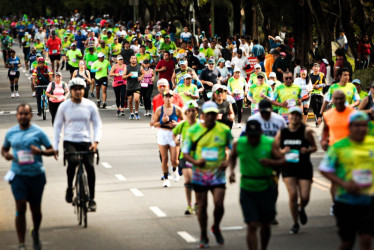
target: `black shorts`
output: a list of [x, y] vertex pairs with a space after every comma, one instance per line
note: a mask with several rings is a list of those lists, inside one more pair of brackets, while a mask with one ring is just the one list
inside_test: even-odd
[[36, 176], [31, 176], [15, 175], [14, 179], [10, 182], [13, 195], [16, 201], [25, 199], [26, 200], [32, 205], [36, 206], [41, 204], [42, 196], [45, 184], [46, 184], [46, 178], [44, 173]]
[[306, 165], [291, 166], [287, 166], [283, 168], [282, 168], [281, 172], [282, 174], [282, 178], [292, 177], [298, 179], [308, 180], [312, 181], [313, 177], [313, 167], [311, 163]]
[[140, 95], [141, 94], [141, 90], [139, 89], [135, 90], [129, 90], [131, 91], [127, 90], [127, 94], [128, 98], [129, 96], [133, 96], [135, 92], [136, 93]]
[[102, 86], [100, 85], [107, 86], [108, 86], [108, 79], [107, 77], [103, 77], [99, 79], [95, 79], [95, 85], [98, 86]]
[[56, 60], [59, 61], [61, 60], [61, 55], [49, 55], [50, 61], [52, 62]]
[[90, 70], [90, 75], [91, 79], [95, 79], [95, 72], [91, 72]]
[[334, 208], [334, 212], [339, 230], [338, 233], [342, 241], [353, 242], [355, 239], [357, 233], [360, 235], [366, 235], [364, 234], [374, 235], [374, 205], [373, 201], [370, 205], [352, 205], [344, 203], [339, 202], [335, 202]]
[[200, 193], [205, 192], [212, 191], [216, 188], [219, 188], [226, 189], [226, 184], [222, 184], [209, 186], [205, 186], [194, 184], [192, 184], [193, 188], [193, 189], [196, 193]]
[[15, 75], [11, 75], [11, 71], [8, 71], [8, 76], [11, 82], [12, 81], [15, 79], [20, 77], [20, 72], [18, 71], [16, 71]]
[[251, 192], [253, 191], [248, 191], [242, 188], [240, 190], [240, 202], [244, 218], [245, 223], [257, 222], [264, 223], [269, 223], [273, 221], [276, 214], [276, 210], [275, 206], [277, 194], [277, 187], [274, 185], [270, 185], [269, 188], [263, 191]]
[[75, 70], [79, 70], [79, 68], [74, 67], [70, 65], [69, 64], [69, 68], [70, 74], [73, 74]]
[[192, 169], [192, 165], [191, 163], [185, 164], [188, 162], [184, 159], [180, 159], [179, 162], [179, 167], [182, 169]]

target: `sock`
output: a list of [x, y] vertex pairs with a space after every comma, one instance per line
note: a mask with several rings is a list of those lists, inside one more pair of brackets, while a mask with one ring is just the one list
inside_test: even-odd
[[65, 64], [65, 61], [62, 61], [61, 69], [63, 69]]
[[168, 179], [168, 173], [164, 173], [164, 179]]
[[175, 167], [172, 168], [174, 173], [176, 171], [176, 167]]
[[14, 91], [14, 85], [11, 85], [10, 87], [12, 94]]
[[15, 84], [14, 87], [15, 87], [15, 91], [18, 92], [18, 84]]

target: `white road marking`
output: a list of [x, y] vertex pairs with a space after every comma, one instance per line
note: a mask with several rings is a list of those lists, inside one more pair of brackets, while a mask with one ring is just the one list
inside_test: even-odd
[[4, 111], [0, 111], [0, 114], [4, 114]]
[[245, 228], [242, 226], [232, 226], [230, 227], [222, 227], [221, 229], [222, 231], [226, 231], [241, 230]]
[[131, 188], [130, 191], [136, 196], [140, 197], [144, 196], [142, 192], [141, 192], [137, 189], [135, 188]]
[[10, 111], [10, 114], [16, 114], [16, 111]]
[[183, 238], [186, 242], [191, 243], [197, 242], [197, 240], [187, 232], [185, 231], [181, 231], [177, 232], [179, 236]]
[[115, 176], [116, 176], [118, 180], [123, 181], [127, 180], [126, 179], [122, 174], [115, 174]]
[[313, 183], [313, 185], [319, 189], [324, 191], [328, 191], [329, 189], [317, 183]]
[[159, 209], [159, 208], [155, 206], [151, 206], [153, 207], [150, 207], [150, 210], [155, 213], [158, 217], [166, 217], [166, 214]]
[[112, 168], [112, 167], [109, 163], [105, 162], [100, 163], [102, 164], [104, 168], [108, 168], [106, 169]]
[[24, 74], [26, 72], [23, 68], [22, 71]]
[[316, 178], [313, 178], [313, 181], [317, 183], [322, 186], [327, 187], [325, 188], [330, 188], [331, 186], [331, 184], [320, 180]]

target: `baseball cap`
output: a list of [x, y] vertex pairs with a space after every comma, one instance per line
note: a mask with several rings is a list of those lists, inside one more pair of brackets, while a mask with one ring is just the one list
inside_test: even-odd
[[266, 76], [264, 72], [259, 72], [257, 75], [257, 77], [262, 76], [264, 79]]
[[104, 55], [101, 51], [99, 54], [98, 52], [98, 58], [104, 57]]
[[187, 74], [184, 75], [184, 79], [188, 78], [192, 78], [192, 76], [191, 75], [187, 73]]
[[261, 125], [257, 120], [249, 120], [246, 125], [246, 128], [245, 133], [248, 135], [256, 136], [260, 136], [262, 132]]
[[240, 72], [240, 69], [239, 68], [235, 68], [234, 71], [235, 72]]
[[272, 112], [272, 105], [270, 101], [266, 99], [264, 99], [260, 101], [259, 104], [259, 111], [262, 112]]
[[355, 79], [351, 82], [355, 84], [356, 83], [357, 84], [361, 84], [361, 81], [359, 79]]
[[62, 73], [61, 72], [57, 72], [56, 71], [55, 76], [62, 76]]
[[215, 63], [215, 60], [213, 59], [209, 59], [208, 62], [208, 64]]
[[36, 56], [37, 57], [41, 57], [43, 55], [41, 53], [37, 53]]
[[283, 56], [287, 56], [285, 52], [281, 52], [280, 55]]
[[361, 121], [369, 121], [369, 117], [365, 112], [361, 111], [354, 111], [354, 112], [350, 114], [349, 119], [349, 123], [351, 124], [352, 122]]
[[115, 58], [118, 60], [119, 60], [123, 59], [122, 55], [119, 55]]
[[224, 86], [220, 84], [217, 84], [213, 85], [212, 91], [213, 93], [220, 89], [221, 89], [225, 90], [225, 86]]
[[179, 63], [179, 65], [186, 64], [187, 64], [187, 61], [183, 60], [180, 60]]
[[170, 38], [170, 36], [168, 35], [166, 35], [165, 38]]
[[272, 80], [268, 80], [268, 84], [271, 86], [275, 84], [276, 82]]
[[164, 86], [168, 86], [169, 84], [169, 82], [164, 78], [162, 78], [157, 81], [157, 86], [162, 86], [160, 85]]
[[218, 63], [220, 63], [225, 62], [224, 58], [220, 58], [218, 61]]
[[212, 101], [209, 101], [205, 102], [202, 106], [202, 112], [205, 113], [211, 113], [209, 112], [219, 113], [218, 107], [216, 103]]
[[275, 72], [271, 72], [269, 75], [269, 77], [276, 77], [276, 73]]
[[324, 59], [321, 60], [327, 65], [329, 64], [328, 60], [324, 58]]
[[72, 46], [76, 46], [76, 43], [72, 43], [71, 46], [72, 48]]
[[255, 69], [260, 68], [261, 70], [261, 65], [260, 64], [256, 64], [254, 67]]
[[185, 107], [186, 109], [191, 108], [198, 108], [198, 103], [194, 100], [189, 100], [191, 101], [187, 101], [185, 104]]
[[149, 64], [150, 63], [149, 60], [147, 60], [147, 59], [143, 61], [143, 64]]
[[320, 66], [320, 64], [318, 63], [313, 63], [313, 66]]
[[168, 90], [163, 92], [163, 96], [169, 95], [172, 96], [174, 95], [174, 92], [172, 90]]
[[300, 107], [296, 106], [289, 108], [288, 113], [290, 114], [294, 112], [296, 112], [300, 114], [301, 115], [302, 115], [302, 111]]

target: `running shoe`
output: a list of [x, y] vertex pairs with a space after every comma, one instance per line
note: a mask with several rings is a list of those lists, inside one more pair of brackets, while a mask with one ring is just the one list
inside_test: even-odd
[[301, 225], [303, 225], [307, 224], [308, 220], [308, 218], [306, 214], [304, 209], [300, 210], [299, 211], [299, 217]]
[[18, 98], [20, 97], [18, 93], [19, 92], [15, 92], [15, 97]]
[[72, 199], [73, 195], [72, 188], [70, 188], [68, 187], [66, 191], [66, 194], [65, 199], [67, 203], [72, 203]]
[[35, 91], [34, 93], [33, 91], [32, 97], [35, 97], [36, 95]]
[[170, 181], [171, 180], [168, 179], [164, 180], [163, 185], [163, 187], [170, 187], [171, 186]]
[[140, 102], [140, 107], [143, 107], [144, 106], [142, 102]]
[[200, 240], [199, 248], [209, 248], [209, 239], [206, 237], [201, 237]]
[[242, 127], [241, 123], [238, 123], [237, 126], [237, 128], [242, 128]]
[[334, 204], [332, 204], [330, 208], [330, 215], [333, 216], [334, 216]]
[[152, 115], [151, 111], [148, 111], [148, 116], [152, 116]]
[[94, 93], [91, 93], [91, 97], [94, 97]]
[[135, 118], [135, 117], [134, 113], [131, 113], [129, 119], [130, 120], [134, 120]]
[[180, 177], [178, 173], [176, 172], [178, 171], [173, 171], [172, 174], [172, 178], [174, 182], [178, 182]]
[[[162, 175], [161, 180], [164, 180], [165, 179], [164, 175]], [[170, 176], [170, 173], [168, 173], [168, 176]]]
[[19, 244], [18, 249], [19, 250], [27, 250], [26, 245], [24, 244]]
[[135, 113], [135, 116], [136, 120], [140, 120], [140, 117], [138, 113]]
[[36, 233], [35, 233], [34, 229], [31, 229], [30, 232], [31, 236], [33, 240], [33, 249], [36, 250], [40, 250], [42, 249], [41, 244], [39, 237], [40, 236]]
[[97, 103], [97, 107], [100, 108], [101, 102], [101, 100], [98, 100]]
[[178, 166], [178, 172], [179, 176], [182, 176], [183, 175], [182, 168]]
[[125, 116], [125, 112], [122, 110], [120, 115], [123, 116]]
[[103, 106], [102, 108], [105, 109], [107, 105], [106, 104], [104, 101]]
[[219, 228], [215, 228], [213, 225], [211, 228], [211, 233], [215, 236], [217, 244], [222, 245], [224, 245], [224, 239]]
[[299, 231], [300, 226], [299, 226], [298, 222], [297, 224], [296, 222], [290, 230], [289, 233], [292, 234], [297, 234]]
[[191, 215], [195, 214], [194, 208], [190, 207], [192, 206], [187, 206], [187, 208], [185, 212], [185, 215]]
[[198, 212], [198, 208], [199, 208], [197, 203], [195, 203], [194, 208], [193, 208], [195, 212], [196, 215]]
[[11, 98], [15, 98], [15, 95], [13, 91], [11, 94]]
[[120, 115], [121, 111], [119, 110], [117, 110], [116, 115], [118, 118]]
[[97, 207], [96, 209], [96, 203], [92, 198], [89, 202], [88, 207], [88, 211], [91, 212], [96, 212]]

